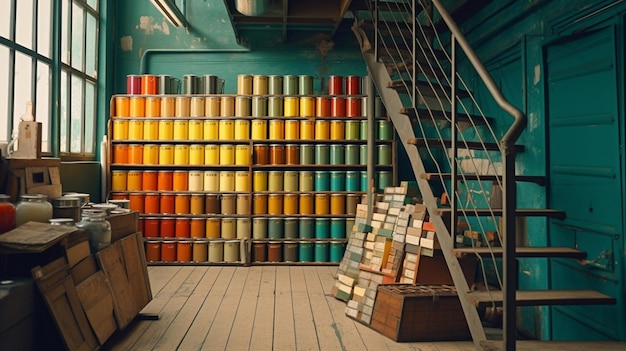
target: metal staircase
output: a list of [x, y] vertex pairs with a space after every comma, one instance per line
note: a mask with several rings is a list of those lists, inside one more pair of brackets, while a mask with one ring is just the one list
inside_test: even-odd
[[[480, 309], [494, 309], [503, 305], [503, 349], [514, 350], [516, 346], [516, 307], [561, 304], [614, 304], [616, 299], [591, 290], [564, 290], [522, 291], [517, 289], [516, 257], [555, 257], [583, 260], [587, 254], [573, 248], [559, 247], [516, 247], [516, 220], [525, 217], [537, 216], [562, 220], [567, 214], [555, 209], [521, 209], [516, 207], [516, 182], [528, 182], [540, 187], [545, 185], [545, 176], [516, 174], [515, 155], [524, 151], [524, 146], [515, 144], [526, 126], [526, 116], [507, 101], [440, 0], [367, 0], [362, 8], [354, 7], [355, 21], [352, 29], [358, 39], [367, 67], [407, 154], [437, 234], [437, 238], [457, 289], [473, 340], [478, 349], [489, 344], [481, 319]], [[478, 258], [483, 276], [490, 268], [496, 276], [479, 290], [467, 283], [458, 260], [463, 255], [473, 255]], [[485, 116], [483, 103], [472, 92], [466, 78], [479, 78], [490, 95], [491, 105], [500, 106], [495, 116]], [[475, 233], [483, 240], [467, 239], [463, 232]], [[450, 198], [448, 204], [441, 199]], [[500, 261], [503, 269], [497, 269]]]

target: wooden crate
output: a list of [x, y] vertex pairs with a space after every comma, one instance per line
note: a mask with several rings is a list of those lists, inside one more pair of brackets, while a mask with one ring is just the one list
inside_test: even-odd
[[470, 334], [455, 287], [446, 285], [419, 285], [397, 284], [379, 284], [372, 318], [371, 327], [380, 333], [395, 341], [409, 342], [420, 341], [465, 340], [470, 339]]

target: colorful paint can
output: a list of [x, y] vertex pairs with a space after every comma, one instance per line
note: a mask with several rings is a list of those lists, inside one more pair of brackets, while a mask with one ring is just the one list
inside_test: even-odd
[[348, 120], [350, 121], [345, 121], [345, 139], [348, 140], [359, 140], [360, 138], [360, 125], [361, 121], [355, 120]]
[[330, 213], [329, 208], [329, 198], [328, 194], [315, 194], [315, 214], [321, 215], [328, 214]]
[[330, 237], [333, 238], [345, 238], [346, 236], [346, 220], [343, 218], [332, 218], [330, 222]]
[[162, 217], [160, 221], [160, 236], [164, 238], [174, 238], [175, 236], [175, 218], [171, 217]]
[[331, 194], [330, 197], [330, 214], [335, 215], [345, 214], [345, 198], [346, 198], [345, 194]]
[[345, 99], [346, 101], [345, 113], [346, 117], [359, 117], [363, 116], [361, 106], [362, 108], [362, 103], [361, 98], [355, 97], [349, 97]]
[[147, 140], [149, 141], [154, 140], [158, 140], [159, 122], [158, 120], [154, 119], [152, 120], [147, 120], [143, 121], [143, 140]]
[[164, 262], [175, 262], [176, 260], [176, 241], [162, 241], [161, 244], [161, 261]]
[[160, 212], [163, 214], [174, 214], [175, 212], [175, 194], [171, 193], [162, 193], [160, 197]]
[[236, 197], [236, 214], [239, 215], [246, 215], [250, 214], [250, 195], [248, 194], [237, 194]]
[[240, 253], [240, 241], [238, 240], [227, 240], [224, 244], [224, 261], [227, 262], [235, 262], [239, 261]]
[[248, 96], [236, 96], [235, 99], [235, 116], [238, 117], [247, 117], [251, 115], [251, 98]]
[[144, 220], [144, 229], [143, 233], [145, 238], [159, 237], [160, 235], [160, 218], [156, 217], [145, 217]]
[[269, 241], [267, 247], [268, 245], [268, 261], [271, 262], [281, 262], [282, 260], [282, 242], [278, 241]]
[[329, 163], [333, 165], [342, 165], [344, 164], [345, 154], [345, 149], [344, 145], [338, 144], [331, 144], [329, 147]]
[[283, 94], [286, 95], [297, 95], [298, 93], [298, 77], [294, 75], [287, 75], [283, 76]]
[[130, 117], [145, 117], [145, 98], [143, 97], [135, 96], [131, 96], [130, 98], [129, 109], [129, 113]]
[[219, 191], [222, 192], [230, 192], [235, 191], [235, 172], [233, 171], [223, 171], [219, 172]]
[[284, 175], [283, 171], [269, 171], [268, 178], [268, 190], [277, 192], [279, 191], [283, 191], [284, 177]]
[[207, 238], [219, 238], [221, 235], [221, 219], [219, 218], [207, 218], [206, 221], [205, 233]]
[[199, 144], [192, 144], [190, 145], [189, 146], [189, 165], [204, 165], [205, 163], [205, 145]]
[[204, 171], [203, 174], [203, 181], [204, 191], [211, 191], [215, 192], [219, 191], [219, 172], [217, 171]]
[[267, 129], [268, 129], [266, 120], [258, 119], [253, 119], [251, 125], [252, 123], [251, 132], [251, 138], [254, 140], [263, 140], [267, 139]]
[[247, 171], [236, 171], [235, 174], [235, 184], [234, 191], [241, 192], [249, 192], [250, 190], [250, 173]]
[[318, 140], [326, 140], [330, 139], [330, 124], [328, 120], [316, 120], [315, 123], [315, 139]]
[[381, 144], [383, 145], [377, 145], [377, 164], [382, 165], [390, 165], [392, 156], [391, 149], [391, 145], [385, 144]]
[[250, 165], [251, 163], [251, 156], [250, 145], [246, 144], [237, 144], [235, 147], [235, 165]]
[[314, 213], [314, 207], [313, 194], [300, 194], [299, 197], [299, 210], [301, 215], [309, 215]]
[[205, 116], [208, 117], [216, 117], [220, 116], [220, 97], [214, 96], [210, 96], [205, 98]]
[[189, 121], [187, 120], [174, 120], [173, 126], [173, 130], [174, 134], [173, 140], [179, 140], [184, 141], [189, 140]]
[[203, 139], [206, 140], [218, 140], [219, 138], [219, 121], [217, 120], [204, 120], [203, 123]]
[[160, 117], [175, 117], [175, 111], [176, 101], [175, 97], [169, 96], [162, 96], [160, 99]]
[[234, 139], [237, 140], [246, 140], [250, 139], [250, 121], [248, 120], [235, 120], [234, 123]]
[[296, 215], [299, 213], [298, 210], [298, 206], [299, 198], [298, 194], [284, 194], [283, 199], [283, 214], [288, 215]]
[[361, 77], [359, 76], [346, 76], [345, 79], [345, 89], [346, 95], [360, 95], [361, 93]]
[[234, 121], [235, 120], [223, 119], [218, 122], [218, 127], [219, 131], [218, 132], [219, 140], [232, 140], [235, 138], [235, 134]]
[[392, 140], [393, 129], [390, 121], [379, 121], [377, 122], [378, 128], [377, 127], [378, 133], [378, 139], [381, 140]]
[[300, 146], [297, 144], [289, 144], [285, 145], [285, 163], [289, 165], [295, 165], [300, 164]]
[[267, 218], [261, 218], [255, 217], [252, 221], [252, 235], [254, 239], [263, 239], [268, 237], [267, 232]]
[[298, 89], [298, 93], [301, 95], [309, 95], [313, 94], [313, 76], [309, 75], [300, 75], [298, 80], [299, 84]]
[[334, 242], [330, 242], [330, 262], [340, 262], [343, 258], [346, 246], [346, 242], [338, 242], [332, 241]]
[[163, 144], [159, 146], [159, 165], [173, 165], [174, 163], [174, 146], [170, 144]]
[[393, 186], [393, 181], [392, 172], [388, 171], [380, 171], [378, 172], [377, 173], [377, 189], [379, 190], [383, 190], [387, 187], [389, 187]]
[[267, 214], [268, 212], [268, 195], [266, 194], [253, 194], [253, 214], [257, 215], [260, 214]]
[[329, 190], [332, 191], [345, 191], [346, 189], [346, 172], [344, 171], [330, 171], [330, 186]]
[[328, 94], [331, 95], [343, 95], [344, 91], [343, 90], [343, 80], [344, 80], [342, 76], [332, 75], [328, 77]]
[[208, 247], [209, 241], [205, 240], [200, 240], [202, 241], [193, 241], [192, 253], [192, 257], [194, 262], [204, 262], [208, 261]]
[[221, 194], [220, 198], [220, 202], [221, 214], [224, 215], [232, 215], [236, 214], [236, 195], [234, 194]]
[[329, 145], [325, 144], [316, 144], [315, 147], [315, 164], [329, 164], [330, 162], [330, 150]]
[[129, 206], [132, 211], [136, 211], [140, 213], [144, 213], [145, 197], [146, 196], [142, 193], [129, 193], [128, 195], [130, 202], [130, 206]]
[[237, 77], [237, 94], [242, 95], [249, 95], [253, 94], [253, 76], [248, 74], [239, 74]]
[[157, 214], [161, 213], [160, 210], [160, 195], [157, 193], [146, 193], [145, 196], [144, 209], [144, 213], [149, 214]]
[[190, 236], [190, 218], [178, 217], [175, 221], [175, 233], [176, 237], [181, 238], [189, 238]]
[[306, 96], [308, 97], [301, 97], [300, 100], [299, 105], [300, 103], [300, 108], [299, 115], [302, 117], [311, 117], [315, 116], [315, 106], [316, 102], [314, 97], [310, 97]]
[[258, 117], [264, 117], [268, 115], [268, 98], [260, 96], [253, 96], [251, 100], [251, 116]]
[[313, 171], [301, 171], [299, 177], [299, 185], [300, 191], [314, 191], [315, 189], [315, 177]]
[[345, 145], [345, 164], [348, 165], [355, 165], [359, 164], [359, 145], [351, 144], [347, 144], [349, 145]]
[[272, 75], [268, 76], [268, 94], [273, 95], [282, 95], [283, 93], [283, 77], [279, 75]]
[[300, 172], [296, 171], [285, 171], [283, 176], [284, 182], [283, 190], [286, 191], [298, 191], [299, 189], [299, 185], [298, 187], [299, 182]]
[[162, 191], [172, 191], [173, 189], [173, 173], [175, 172], [168, 170], [159, 170], [157, 173], [157, 190]]
[[269, 121], [269, 139], [274, 140], [283, 140], [285, 137], [285, 121], [283, 120], [273, 119]]
[[313, 254], [314, 252], [313, 247], [313, 243], [309, 241], [302, 241], [300, 242], [299, 243], [299, 262], [313, 262]]
[[210, 242], [209, 240], [208, 257], [208, 261], [211, 262], [223, 262], [224, 260], [224, 240], [211, 240]]
[[143, 120], [132, 120], [128, 121], [128, 139], [131, 140], [143, 140]]
[[330, 101], [331, 101], [329, 97], [316, 97], [316, 116], [319, 117], [330, 117]]
[[220, 116], [223, 117], [227, 117], [234, 116], [235, 114], [235, 98], [232, 96], [221, 96], [220, 99]]
[[262, 242], [253, 242], [252, 245], [252, 261], [257, 262], [266, 262], [267, 260], [267, 247], [266, 243]]
[[345, 136], [345, 125], [343, 120], [336, 120], [336, 119], [330, 121], [330, 140], [343, 140]]
[[311, 144], [304, 144], [300, 145], [300, 156], [299, 158], [300, 164], [305, 165], [310, 165], [315, 163], [315, 146]]
[[280, 165], [285, 164], [285, 145], [279, 144], [271, 144], [269, 147], [269, 163], [273, 165]]
[[141, 191], [142, 189], [142, 171], [136, 170], [131, 170], [127, 172], [126, 189], [124, 190], [131, 191]]
[[268, 77], [264, 75], [254, 75], [253, 78], [253, 95], [267, 95], [268, 93]]
[[297, 262], [298, 260], [298, 255], [299, 245], [297, 241], [284, 241], [283, 246], [283, 261], [286, 262]]
[[215, 144], [207, 144], [205, 145], [204, 146], [204, 164], [207, 165], [219, 165], [220, 156], [220, 152], [219, 145]]
[[234, 218], [222, 218], [221, 225], [221, 237], [225, 239], [232, 239], [236, 238], [236, 219]]
[[348, 191], [361, 191], [360, 182], [360, 172], [358, 171], [346, 171], [345, 180], [345, 190]]
[[301, 140], [311, 140], [315, 139], [315, 121], [313, 120], [302, 120], [300, 121], [299, 122], [300, 129], [299, 138]]
[[114, 191], [126, 191], [127, 189], [127, 183], [128, 171], [118, 170], [112, 170], [111, 173], [111, 190]]
[[271, 239], [275, 239], [284, 238], [284, 223], [283, 218], [269, 218], [268, 221], [268, 237]]
[[283, 97], [273, 96], [271, 96], [267, 98], [267, 113], [266, 115], [270, 117], [283, 117], [284, 113], [284, 105], [285, 103]]
[[269, 193], [267, 203], [268, 201], [268, 214], [273, 215], [279, 215], [283, 214], [283, 194], [270, 194]]
[[291, 97], [287, 96], [289, 97], [284, 97], [284, 104], [283, 113], [284, 117], [295, 117], [299, 116], [300, 110], [299, 104], [300, 100], [298, 97]]
[[189, 163], [189, 145], [185, 144], [177, 144], [175, 145], [174, 146], [174, 165], [188, 165]]
[[268, 172], [266, 171], [253, 171], [253, 191], [258, 192], [263, 191], [267, 191], [268, 187]]
[[214, 194], [206, 194], [205, 197], [205, 210], [207, 214], [216, 214], [220, 213], [219, 196], [220, 195]]
[[127, 140], [129, 136], [129, 130], [128, 132], [129, 125], [129, 121], [124, 119], [113, 119], [113, 132], [112, 139], [115, 140]]
[[329, 238], [330, 236], [330, 219], [328, 218], [316, 218], [315, 221], [315, 238]]
[[158, 123], [159, 123], [158, 136], [158, 140], [162, 140], [167, 141], [174, 140], [174, 121], [172, 120], [164, 119], [160, 119]]
[[328, 262], [329, 258], [329, 243], [327, 242], [315, 242], [315, 262]]
[[235, 149], [234, 145], [230, 144], [221, 144], [219, 147], [220, 151], [219, 162], [220, 165], [234, 165], [235, 163]]
[[305, 217], [301, 217], [299, 220], [299, 231], [298, 229], [299, 238], [314, 238], [315, 224], [315, 220], [312, 218]]
[[195, 215], [201, 215], [206, 213], [205, 210], [205, 195], [201, 193], [190, 194], [190, 214]]
[[286, 120], [284, 123], [284, 139], [287, 140], [299, 140], [300, 138], [300, 121], [296, 120]]
[[345, 117], [346, 115], [346, 101], [344, 97], [332, 97], [331, 99], [330, 116], [333, 117]]
[[329, 191], [330, 189], [330, 181], [329, 172], [327, 171], [315, 171], [315, 183], [314, 190], [317, 191]]
[[180, 194], [180, 193], [175, 195], [175, 211], [173, 211], [177, 214], [189, 214], [190, 212], [190, 194]]
[[[360, 145], [359, 148], [359, 163], [362, 165], [367, 165], [368, 161], [368, 154], [369, 156], [368, 149], [368, 145]], [[376, 156], [374, 153], [374, 164], [375, 162]]]
[[190, 117], [204, 117], [205, 115], [205, 98], [200, 96], [192, 96], [190, 100]]
[[175, 117], [189, 117], [190, 115], [190, 97], [184, 96], [177, 96], [176, 98], [175, 113]]

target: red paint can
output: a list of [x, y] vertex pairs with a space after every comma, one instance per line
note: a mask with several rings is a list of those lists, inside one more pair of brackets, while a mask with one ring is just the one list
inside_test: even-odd
[[346, 98], [346, 109], [345, 113], [347, 117], [358, 117], [362, 116], [362, 109], [361, 111], [362, 103], [361, 98], [353, 97], [350, 97]]
[[127, 75], [127, 94], [141, 94], [141, 87], [142, 77], [139, 75]]
[[319, 117], [329, 117], [330, 115], [330, 98], [326, 97], [316, 97], [316, 116]]
[[361, 77], [359, 76], [347, 76], [346, 79], [346, 95], [360, 95], [361, 93]]
[[331, 117], [345, 117], [346, 113], [345, 98], [341, 97], [334, 97], [332, 98], [331, 99]]
[[328, 89], [329, 95], [343, 95], [343, 77], [341, 76], [337, 76], [333, 75], [328, 77]]
[[156, 76], [152, 75], [142, 75], [141, 78], [141, 94], [146, 95], [156, 95], [158, 91], [158, 79]]

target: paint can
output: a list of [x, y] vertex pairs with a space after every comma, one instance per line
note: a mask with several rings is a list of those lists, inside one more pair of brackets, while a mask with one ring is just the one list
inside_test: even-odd
[[205, 145], [201, 144], [192, 144], [190, 145], [189, 146], [189, 165], [204, 165], [205, 163]]
[[279, 75], [271, 75], [269, 76], [268, 77], [268, 91], [267, 93], [271, 95], [282, 95], [283, 93], [283, 77]]
[[267, 238], [267, 218], [253, 218], [252, 229], [252, 235], [254, 239], [262, 239]]
[[112, 138], [114, 140], [127, 140], [129, 136], [129, 132], [128, 130], [129, 126], [129, 122], [128, 120], [116, 118], [117, 119], [113, 119], [112, 125], [113, 129]]
[[145, 191], [157, 191], [158, 189], [158, 172], [155, 170], [146, 170], [142, 171], [142, 190]]
[[174, 146], [174, 165], [188, 165], [189, 163], [189, 145], [183, 144], [177, 144], [175, 145]]
[[224, 215], [232, 215], [236, 214], [236, 195], [234, 194], [221, 194], [220, 198], [220, 202], [221, 214]]
[[253, 85], [252, 83], [253, 90], [252, 94], [255, 95], [267, 95], [268, 93], [268, 77], [264, 75], [253, 75]]
[[227, 262], [235, 262], [239, 261], [240, 247], [240, 241], [238, 240], [227, 240], [224, 244], [224, 261]]
[[346, 171], [345, 180], [345, 190], [348, 191], [361, 191], [360, 184], [360, 175], [359, 171]]
[[249, 117], [251, 114], [251, 98], [248, 96], [236, 96], [235, 99], [235, 116], [238, 117]]
[[207, 214], [216, 214], [220, 213], [219, 200], [219, 195], [215, 194], [206, 194], [205, 197], [205, 210]]
[[150, 141], [154, 140], [158, 140], [159, 132], [159, 121], [155, 119], [151, 120], [147, 120], [143, 121], [143, 140], [147, 140]]
[[361, 191], [366, 192], [367, 192], [370, 185], [368, 176], [367, 171], [360, 171], [361, 177], [361, 181], [360, 183], [361, 187]]
[[223, 171], [219, 172], [219, 191], [222, 192], [231, 192], [235, 191], [235, 172], [233, 171]]
[[333, 117], [345, 117], [346, 115], [346, 102], [344, 97], [332, 97], [331, 100], [330, 116]]
[[331, 120], [330, 123], [330, 140], [343, 140], [345, 136], [345, 125], [343, 120]]
[[202, 94], [202, 77], [195, 75], [187, 74], [183, 76], [182, 94]]
[[126, 78], [126, 93], [130, 95], [133, 94], [141, 94], [141, 75], [127, 75]]
[[265, 165], [269, 163], [269, 147], [268, 145], [260, 144], [255, 144], [253, 147], [253, 164], [261, 165]]
[[361, 121], [356, 120], [350, 120], [345, 122], [345, 138], [343, 139], [350, 140], [359, 140], [360, 138], [360, 129], [359, 131]]
[[203, 176], [203, 183], [204, 191], [211, 191], [215, 192], [219, 191], [219, 172], [217, 171], [204, 171]]
[[345, 89], [346, 95], [360, 95], [361, 93], [361, 77], [359, 76], [346, 76], [345, 79]]
[[316, 116], [319, 117], [330, 117], [330, 111], [331, 99], [328, 97], [316, 97]]
[[273, 119], [269, 121], [269, 139], [274, 140], [283, 140], [285, 137], [285, 121], [283, 120]]
[[312, 95], [313, 93], [313, 77], [310, 75], [300, 75], [299, 78], [299, 84], [298, 91], [299, 95]]
[[282, 260], [282, 243], [279, 241], [269, 241], [267, 247], [268, 245], [268, 261], [271, 262], [281, 262]]
[[250, 195], [248, 194], [237, 194], [236, 197], [236, 214], [239, 215], [249, 215], [250, 213]]
[[283, 113], [284, 117], [295, 117], [299, 116], [300, 112], [300, 105], [299, 107], [300, 98], [296, 97], [284, 97], [284, 106]]
[[330, 222], [330, 237], [333, 238], [345, 238], [346, 236], [346, 222], [344, 218], [332, 218]]
[[249, 192], [250, 190], [250, 173], [247, 171], [235, 171], [235, 184], [234, 191], [239, 192]]
[[[368, 121], [366, 120], [362, 120], [360, 121], [359, 130], [359, 139], [362, 140], [367, 140], [368, 136]], [[377, 140], [377, 134], [375, 129], [374, 132], [374, 140]]]
[[252, 107], [251, 108], [251, 116], [258, 117], [263, 117], [267, 116], [268, 110], [268, 99], [265, 97], [257, 96], [253, 96], [251, 100]]
[[283, 213], [283, 194], [270, 194], [269, 193], [267, 203], [268, 201], [268, 214], [273, 215], [282, 215]]
[[203, 93], [206, 94], [218, 94], [221, 92], [218, 88], [218, 77], [215, 75], [204, 75], [202, 77]]
[[220, 116], [223, 117], [231, 117], [235, 115], [235, 97], [231, 96], [221, 96], [220, 99]]
[[299, 185], [300, 191], [314, 191], [315, 177], [313, 171], [300, 171], [299, 178]]
[[237, 144], [235, 147], [235, 165], [250, 165], [251, 163], [251, 158], [250, 145], [246, 144]]
[[314, 236], [315, 222], [313, 218], [301, 217], [299, 220], [299, 231], [298, 229], [299, 238], [313, 238]]
[[129, 147], [128, 160], [129, 164], [143, 164], [143, 145], [141, 144], [130, 144]]
[[329, 147], [329, 145], [325, 144], [316, 144], [315, 147], [315, 164], [329, 164], [330, 160]]
[[285, 163], [289, 165], [298, 165], [300, 162], [299, 158], [300, 154], [300, 148], [298, 144], [289, 144], [285, 145]]
[[130, 97], [129, 106], [129, 113], [130, 117], [145, 117], [145, 97], [133, 96]]
[[131, 140], [143, 140], [143, 120], [130, 120], [128, 123], [128, 139]]
[[175, 236], [175, 218], [171, 217], [162, 217], [160, 223], [160, 236], [163, 238], [174, 238]]
[[344, 91], [343, 90], [343, 76], [332, 75], [328, 77], [328, 94], [331, 95], [343, 95]]
[[283, 214], [288, 215], [297, 215], [298, 213], [298, 206], [299, 198], [298, 194], [284, 194], [283, 199]]
[[207, 239], [208, 238], [219, 238], [221, 235], [221, 219], [219, 218], [207, 218], [206, 221], [206, 226], [205, 231]]
[[314, 207], [313, 194], [300, 194], [299, 197], [299, 210], [301, 215], [309, 215], [314, 213]]
[[330, 129], [329, 127], [330, 125], [328, 120], [316, 120], [315, 123], [315, 140], [326, 140], [330, 139]]
[[345, 250], [346, 244], [345, 242], [336, 242], [332, 241], [334, 242], [330, 242], [330, 262], [341, 262], [343, 258]]
[[210, 96], [205, 98], [205, 116], [208, 117], [216, 117], [220, 116], [220, 97], [214, 96]]
[[144, 232], [143, 230], [144, 237], [148, 238], [159, 237], [160, 235], [159, 226], [160, 228], [160, 218], [156, 217], [145, 217], [144, 220]]
[[209, 241], [205, 240], [200, 240], [202, 241], [193, 241], [192, 253], [193, 257], [193, 261], [198, 262], [204, 262], [208, 261], [208, 247]]
[[201, 193], [195, 193], [190, 195], [190, 214], [195, 215], [202, 215], [206, 213], [205, 210], [205, 195]]
[[315, 194], [315, 214], [322, 215], [329, 214], [329, 198], [328, 194]]
[[377, 174], [377, 189], [379, 190], [383, 190], [387, 187], [389, 187], [393, 186], [393, 181], [392, 172], [388, 171], [379, 171]]
[[175, 172], [168, 170], [159, 170], [157, 173], [157, 190], [162, 191], [172, 191], [173, 189], [173, 173]]
[[219, 163], [221, 165], [234, 165], [234, 145], [230, 144], [223, 144], [219, 146], [220, 150]]
[[379, 121], [377, 122], [378, 128], [377, 127], [378, 133], [378, 139], [381, 140], [392, 140], [393, 129], [390, 121]]
[[362, 103], [361, 98], [355, 97], [347, 97], [345, 103], [345, 113], [346, 117], [361, 117], [362, 115]]
[[196, 119], [198, 120], [190, 120], [189, 123], [188, 139], [191, 140], [204, 140], [204, 121], [202, 120]]
[[345, 191], [346, 185], [345, 187], [346, 181], [346, 171], [330, 171], [330, 186], [329, 190], [332, 191], [341, 191], [341, 192]]
[[315, 138], [315, 121], [313, 120], [301, 120], [300, 122], [299, 120], [300, 132], [299, 139], [302, 140], [314, 140]]
[[319, 239], [322, 238], [329, 238], [330, 234], [330, 219], [328, 218], [316, 218], [315, 221], [315, 238]]
[[172, 262], [176, 261], [176, 241], [162, 241], [161, 244], [161, 261], [164, 262]]
[[314, 145], [310, 144], [304, 144], [300, 145], [300, 156], [299, 158], [300, 164], [305, 165], [309, 165], [314, 164], [315, 160], [315, 150]]
[[331, 194], [330, 197], [330, 214], [334, 215], [338, 215], [345, 214], [345, 201], [346, 197], [345, 194]]
[[253, 76], [248, 74], [239, 74], [237, 77], [237, 94], [240, 95], [252, 95], [253, 93]]
[[142, 171], [136, 170], [131, 170], [127, 172], [126, 189], [124, 190], [131, 191], [141, 191], [142, 189]]
[[267, 245], [263, 242], [253, 242], [252, 247], [252, 260], [255, 262], [266, 262], [267, 260]]
[[218, 130], [219, 140], [232, 140], [235, 138], [235, 134], [234, 121], [232, 120], [227, 119], [223, 119], [218, 122]]
[[355, 165], [359, 164], [359, 145], [351, 144], [347, 144], [349, 145], [345, 145], [345, 164], [348, 165]]
[[286, 120], [284, 123], [284, 139], [287, 140], [299, 140], [300, 138], [300, 121], [296, 120]]
[[266, 194], [253, 194], [253, 214], [257, 215], [260, 214], [267, 214], [268, 212], [268, 195]]
[[315, 185], [314, 190], [317, 191], [329, 191], [330, 189], [330, 181], [329, 172], [327, 171], [315, 171]]
[[158, 140], [162, 140], [167, 141], [173, 140], [174, 136], [174, 120], [162, 119], [158, 121], [159, 124], [158, 129]]
[[236, 238], [236, 219], [234, 218], [222, 218], [221, 225], [221, 237], [225, 239], [232, 239]]
[[131, 211], [136, 211], [140, 213], [144, 213], [145, 194], [141, 193], [129, 193], [128, 195], [130, 203], [129, 206]]
[[175, 111], [175, 117], [190, 117], [190, 97], [186, 96], [177, 96], [176, 98]]
[[185, 141], [189, 139], [189, 121], [187, 120], [174, 120], [173, 125], [173, 140], [176, 140]]
[[277, 192], [279, 191], [283, 191], [284, 178], [284, 174], [283, 171], [269, 171], [268, 178], [268, 190], [271, 191]]
[[329, 243], [327, 242], [315, 242], [315, 262], [328, 262], [329, 258]]
[[299, 243], [299, 262], [313, 262], [313, 243], [311, 242], [306, 241], [302, 241], [300, 242]]
[[219, 138], [219, 121], [217, 120], [204, 120], [203, 123], [203, 139], [206, 140], [218, 140]]
[[179, 217], [175, 219], [175, 233], [176, 237], [181, 238], [189, 238], [190, 236], [190, 218]]
[[175, 194], [171, 193], [162, 193], [160, 197], [160, 212], [163, 214], [175, 214]]
[[335, 165], [343, 165], [344, 163], [345, 154], [344, 145], [338, 144], [331, 144], [329, 147], [329, 160], [330, 164]]
[[211, 240], [209, 242], [208, 257], [208, 261], [211, 262], [223, 262], [224, 260], [224, 240]]
[[269, 147], [269, 160], [270, 164], [275, 165], [280, 165], [285, 164], [285, 145], [279, 144], [271, 144]]
[[380, 165], [390, 165], [391, 163], [391, 159], [392, 155], [391, 150], [391, 146], [386, 144], [382, 144], [384, 145], [377, 145], [377, 164]]
[[284, 238], [284, 232], [283, 219], [281, 218], [269, 218], [268, 221], [268, 237], [272, 239], [275, 239]]
[[298, 255], [299, 245], [297, 241], [285, 241], [283, 244], [284, 253], [283, 258], [284, 256], [284, 262], [297, 262], [298, 260]]
[[[368, 161], [368, 145], [360, 145], [359, 148], [359, 163], [362, 165], [367, 165]], [[374, 154], [374, 164], [376, 161], [376, 154]]]
[[206, 144], [204, 147], [204, 164], [207, 165], [219, 165], [220, 156], [220, 152], [219, 145], [215, 144]]
[[190, 212], [190, 195], [188, 194], [176, 194], [175, 197], [175, 211], [173, 211], [177, 214], [189, 214]]
[[284, 104], [286, 103], [283, 98], [283, 97], [274, 96], [270, 96], [267, 100], [267, 111], [266, 115], [270, 117], [283, 117], [284, 113]]
[[267, 139], [267, 120], [257, 119], [252, 120], [251, 134], [251, 138], [254, 140], [263, 140]]
[[266, 171], [253, 171], [253, 192], [267, 191], [268, 187], [268, 172]]
[[298, 93], [298, 77], [294, 75], [286, 75], [284, 76], [283, 77], [283, 95], [297, 95]]
[[306, 97], [301, 97], [299, 102], [300, 106], [299, 116], [303, 117], [311, 117], [315, 116], [315, 109], [316, 101], [314, 97], [310, 97], [308, 96]]
[[284, 182], [283, 190], [286, 191], [298, 191], [299, 189], [298, 183], [299, 183], [300, 172], [296, 171], [285, 171], [283, 176]]
[[144, 203], [144, 213], [149, 214], [160, 214], [160, 197], [158, 193], [147, 193], [145, 194]]
[[204, 117], [205, 115], [205, 98], [203, 97], [197, 96], [193, 96], [190, 100], [190, 117]]

